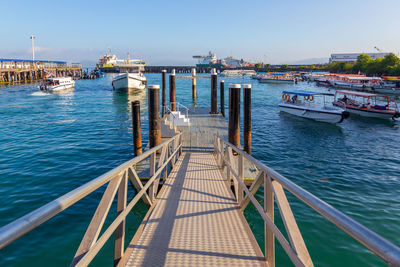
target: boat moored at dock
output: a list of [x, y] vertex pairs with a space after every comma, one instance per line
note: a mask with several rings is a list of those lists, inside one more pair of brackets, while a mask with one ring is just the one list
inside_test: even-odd
[[147, 83], [146, 77], [144, 77], [142, 73], [125, 73], [117, 75], [114, 79], [113, 78], [112, 85], [115, 90], [119, 90], [136, 89], [143, 90], [145, 89], [146, 81]]
[[334, 106], [340, 107], [345, 109], [352, 114], [373, 118], [390, 119], [394, 119], [400, 117], [400, 114], [396, 103], [389, 100], [388, 96], [369, 93], [348, 91], [344, 90], [342, 91], [336, 91], [335, 96], [333, 103]]
[[[349, 116], [349, 113], [343, 109], [326, 103], [325, 98], [327, 96], [332, 96], [334, 94], [303, 91], [282, 91], [282, 102], [279, 106], [281, 111], [286, 113], [305, 118], [312, 119], [318, 121], [332, 123], [339, 123]], [[318, 104], [314, 101], [314, 97], [322, 96], [323, 100], [323, 104]], [[304, 98], [304, 100], [300, 99], [299, 96]]]
[[258, 79], [260, 83], [295, 83], [296, 81], [296, 80], [293, 75], [291, 75], [288, 73], [269, 73], [265, 75], [264, 75]]
[[44, 79], [40, 86], [38, 87], [41, 91], [54, 92], [74, 88], [75, 82], [71, 77], [59, 77], [55, 78], [50, 78]]

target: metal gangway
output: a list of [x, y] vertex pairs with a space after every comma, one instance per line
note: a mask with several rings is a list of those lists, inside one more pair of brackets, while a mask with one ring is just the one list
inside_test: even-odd
[[[400, 266], [400, 249], [396, 246], [297, 185], [275, 171], [220, 137], [214, 135], [213, 151], [183, 151], [183, 133], [179, 133], [170, 139], [49, 203], [14, 221], [0, 229], [0, 249], [42, 224], [103, 186], [107, 185], [103, 195], [71, 263], [71, 266], [87, 266], [110, 238], [114, 235], [114, 266], [220, 266], [224, 265], [237, 266], [275, 266], [275, 240], [278, 241], [295, 266], [313, 266], [313, 262], [308, 251], [284, 191], [289, 192], [362, 244], [391, 266]], [[264, 222], [265, 232], [265, 254], [260, 248], [242, 212], [251, 201]], [[142, 223], [134, 236], [125, 237], [126, 218], [141, 198], [150, 207]], [[243, 180], [245, 161], [252, 162], [258, 169], [257, 175], [249, 189]], [[144, 185], [138, 175], [136, 167], [145, 160], [149, 160], [150, 179]], [[117, 215], [111, 224], [103, 231], [104, 222], [115, 198], [117, 198]], [[274, 207], [276, 203], [282, 218], [288, 239], [284, 235], [274, 222]], [[264, 189], [264, 202], [262, 206], [257, 200], [254, 195], [262, 185]], [[128, 181], [138, 192], [129, 202], [127, 198]], [[124, 244], [126, 238], [130, 239], [129, 245], [125, 248]]]

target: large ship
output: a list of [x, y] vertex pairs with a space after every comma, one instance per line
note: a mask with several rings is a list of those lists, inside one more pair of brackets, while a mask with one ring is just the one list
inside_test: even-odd
[[195, 65], [198, 67], [213, 67], [218, 68], [223, 67], [221, 60], [218, 60], [215, 54], [214, 54], [210, 51], [208, 55], [204, 56], [200, 55], [197, 55], [193, 56], [193, 58], [198, 59], [198, 64]]
[[110, 48], [108, 48], [108, 53], [101, 58], [100, 58], [98, 63], [96, 65], [97, 69], [98, 69], [103, 72], [113, 73], [138, 72], [144, 72], [145, 62], [144, 62], [140, 59], [119, 59], [114, 55], [111, 54]]

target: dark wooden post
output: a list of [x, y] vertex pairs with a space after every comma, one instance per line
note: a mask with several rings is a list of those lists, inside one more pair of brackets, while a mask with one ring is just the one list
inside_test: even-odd
[[243, 94], [244, 108], [243, 112], [244, 124], [243, 122], [244, 128], [243, 136], [244, 140], [244, 151], [248, 153], [249, 154], [251, 154], [251, 141], [252, 137], [251, 120], [251, 84], [244, 84], [243, 87]]
[[169, 93], [170, 103], [170, 107], [171, 111], [176, 111], [176, 84], [175, 69], [172, 69], [172, 71], [169, 77], [169, 87], [170, 91]]
[[217, 114], [218, 113], [217, 108], [217, 74], [215, 68], [212, 70], [211, 77], [211, 112], [209, 113], [213, 114]]
[[193, 68], [192, 71], [192, 96], [193, 102], [196, 102], [197, 100], [196, 82], [196, 68]]
[[134, 151], [134, 155], [137, 156], [142, 154], [142, 145], [141, 130], [141, 126], [140, 105], [140, 101], [135, 101], [131, 102], [132, 115], [132, 119], [133, 139]]
[[162, 117], [164, 117], [166, 112], [166, 70], [162, 70]]
[[225, 116], [225, 112], [224, 95], [224, 81], [221, 81], [220, 84], [220, 107], [222, 116], [226, 117]]
[[229, 142], [238, 147], [240, 146], [240, 95], [241, 85], [239, 84], [230, 84], [229, 89], [229, 129], [228, 136]]
[[159, 85], [149, 85], [148, 88], [148, 95], [149, 117], [149, 132], [150, 146], [151, 148], [156, 146], [160, 144], [161, 142], [161, 127], [160, 110], [160, 106]]

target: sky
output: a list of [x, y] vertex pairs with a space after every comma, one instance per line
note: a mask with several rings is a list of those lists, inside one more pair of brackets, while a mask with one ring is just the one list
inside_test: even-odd
[[192, 55], [204, 55], [211, 51], [221, 58], [229, 56], [254, 62], [261, 62], [275, 64], [327, 61], [331, 53], [368, 52], [376, 52], [375, 46], [385, 52], [400, 53], [400, 14], [400, 0], [337, 0], [325, 1], [301, 0], [293, 1], [289, 0], [261, 1], [250, 0], [236, 1], [210, 0], [194, 1], [161, 1], [157, 0], [127, 1], [80, 0], [56, 1], [0, 0], [1, 23], [0, 32], [0, 58], [32, 58], [30, 35], [35, 34], [36, 58], [93, 64], [106, 53], [107, 46], [120, 58], [126, 58], [129, 51], [132, 58], [141, 58], [149, 65], [192, 65], [196, 63]]

